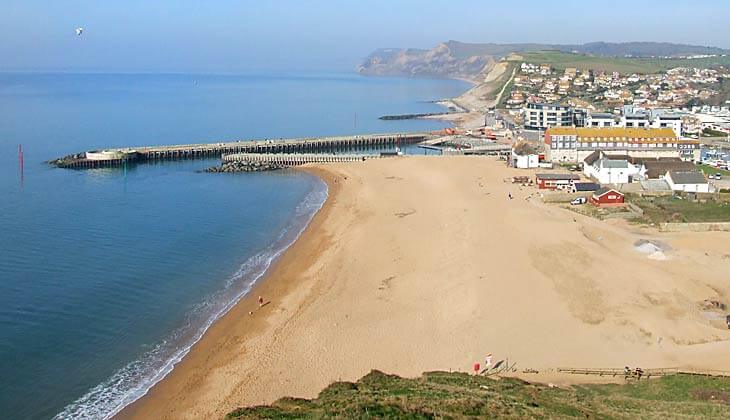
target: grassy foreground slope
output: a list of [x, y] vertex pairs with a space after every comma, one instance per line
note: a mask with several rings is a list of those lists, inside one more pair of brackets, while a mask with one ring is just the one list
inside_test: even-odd
[[513, 59], [536, 64], [548, 64], [557, 69], [563, 69], [570, 67], [610, 72], [614, 71], [625, 74], [630, 73], [639, 73], [646, 74], [655, 73], [677, 67], [693, 67], [704, 68], [716, 65], [730, 65], [730, 56], [721, 56], [696, 59], [673, 59], [651, 58], [632, 58], [597, 56], [591, 55], [570, 53], [558, 51], [540, 51], [536, 52], [521, 52]]
[[271, 405], [238, 409], [228, 415], [228, 419], [256, 419], [260, 418], [295, 419], [344, 418], [395, 418], [418, 419], [441, 418], [578, 418], [730, 418], [730, 378], [678, 375], [629, 383], [622, 385], [587, 385], [564, 389], [533, 384], [515, 379], [494, 380], [486, 377], [457, 373], [436, 372], [426, 373], [420, 378], [406, 379], [373, 371], [355, 383], [337, 382], [324, 389], [316, 399], [311, 400], [291, 398], [284, 398]]

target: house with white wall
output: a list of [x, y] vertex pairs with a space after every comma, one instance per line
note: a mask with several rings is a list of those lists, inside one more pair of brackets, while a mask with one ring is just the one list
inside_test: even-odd
[[596, 151], [584, 159], [583, 164], [583, 169], [584, 175], [597, 181], [601, 184], [620, 184], [631, 183], [636, 176], [640, 174], [641, 167], [630, 162], [628, 156], [614, 156], [608, 155], [601, 151]]
[[665, 176], [664, 179], [673, 191], [683, 192], [706, 193], [710, 192], [710, 186], [704, 175], [700, 171], [694, 170], [692, 171], [668, 171]]

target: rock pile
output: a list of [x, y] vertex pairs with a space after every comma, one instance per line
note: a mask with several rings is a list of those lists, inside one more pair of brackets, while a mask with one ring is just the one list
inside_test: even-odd
[[264, 162], [234, 161], [230, 162], [226, 162], [219, 166], [215, 166], [208, 169], [204, 172], [215, 173], [251, 172], [256, 172], [283, 169], [285, 166]]

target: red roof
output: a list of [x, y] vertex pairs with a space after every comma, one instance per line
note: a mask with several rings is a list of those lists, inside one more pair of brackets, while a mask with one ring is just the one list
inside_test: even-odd
[[623, 196], [623, 194], [615, 189], [603, 187], [593, 193], [593, 196], [598, 197], [604, 196], [605, 195], [609, 193], [614, 193]]

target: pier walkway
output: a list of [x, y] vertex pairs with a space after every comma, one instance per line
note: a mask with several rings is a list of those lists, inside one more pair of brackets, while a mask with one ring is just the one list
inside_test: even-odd
[[309, 153], [339, 150], [372, 148], [413, 144], [418, 144], [433, 137], [430, 133], [389, 133], [352, 136], [344, 136], [266, 140], [237, 141], [216, 143], [158, 146], [148, 146], [133, 148], [122, 148], [93, 151], [71, 155], [48, 162], [62, 168], [92, 168], [121, 166], [127, 163], [173, 159], [186, 159], [212, 157], [241, 153], [262, 154], [291, 153]]
[[295, 153], [297, 154], [286, 153], [282, 154], [278, 153], [269, 154], [247, 153], [236, 153], [222, 156], [222, 163], [234, 162], [265, 163], [284, 166], [295, 166], [310, 163], [354, 162], [382, 158], [378, 155], [327, 154], [311, 153]]

